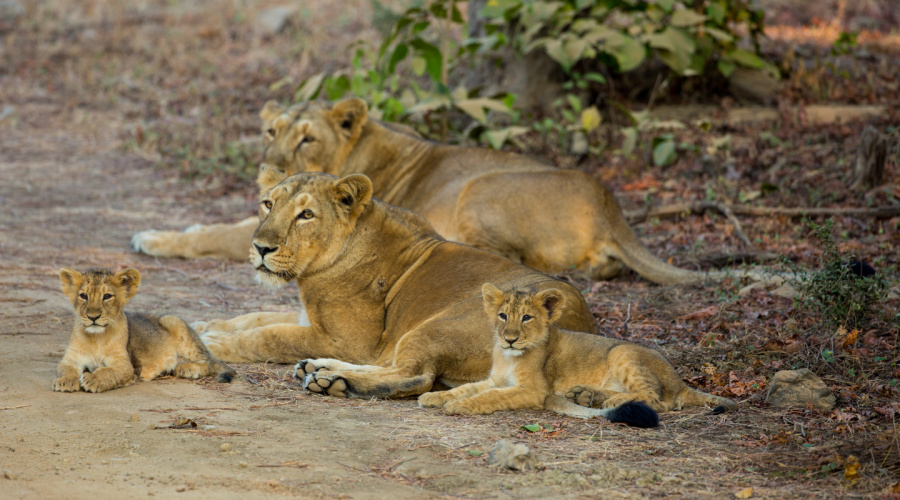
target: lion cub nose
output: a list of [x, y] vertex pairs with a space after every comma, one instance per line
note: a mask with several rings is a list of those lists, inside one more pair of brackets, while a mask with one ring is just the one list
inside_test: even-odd
[[271, 253], [277, 250], [279, 248], [277, 247], [268, 247], [256, 245], [254, 242], [254, 246], [259, 254], [261, 258], [264, 258], [266, 254]]
[[101, 317], [101, 314], [97, 314], [96, 316], [92, 316], [91, 314], [86, 314], [87, 318], [94, 322]]
[[504, 337], [504, 340], [511, 346], [517, 341], [519, 337], [517, 336], [513, 337]]

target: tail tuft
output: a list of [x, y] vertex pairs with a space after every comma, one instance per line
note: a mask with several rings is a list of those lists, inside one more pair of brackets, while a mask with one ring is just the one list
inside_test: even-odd
[[635, 427], [644, 428], [654, 428], [659, 426], [659, 420], [657, 412], [643, 402], [631, 401], [612, 409], [605, 417], [611, 422], [617, 423], [621, 422]]
[[720, 406], [717, 406], [711, 410], [710, 415], [717, 415], [722, 414], [729, 410], [723, 405], [718, 405]]
[[217, 381], [220, 383], [228, 383], [232, 382], [233, 378], [233, 377], [231, 373], [223, 372], [218, 375]]

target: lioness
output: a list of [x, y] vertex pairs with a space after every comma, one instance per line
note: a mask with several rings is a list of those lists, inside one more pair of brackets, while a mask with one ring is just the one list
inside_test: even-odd
[[[640, 402], [659, 412], [712, 403], [720, 406], [714, 411], [735, 410], [738, 406], [728, 399], [703, 393], [685, 385], [670, 364], [660, 354], [644, 347], [605, 337], [560, 329], [555, 324], [566, 301], [565, 295], [555, 288], [538, 291], [516, 288], [505, 293], [490, 283], [483, 285], [484, 308], [494, 325], [495, 343], [490, 377], [482, 381], [458, 387], [449, 391], [426, 393], [418, 398], [422, 407], [441, 407], [447, 414], [485, 414], [508, 409], [546, 409], [572, 416], [586, 417], [598, 415], [643, 427], [656, 427], [656, 413], [640, 412], [640, 406], [626, 406], [632, 401]], [[592, 410], [593, 405], [599, 405], [607, 410]]]
[[70, 344], [58, 367], [58, 375], [52, 386], [53, 391], [72, 392], [82, 389], [97, 393], [132, 384], [137, 372], [142, 380], [150, 380], [166, 372], [173, 372], [181, 378], [196, 378], [217, 374], [220, 382], [230, 382], [235, 372], [232, 368], [211, 357], [197, 335], [182, 319], [169, 315], [160, 317], [124, 312], [124, 306], [135, 294], [142, 279], [137, 269], [127, 269], [114, 274], [105, 270], [90, 270], [84, 274], [69, 268], [64, 268], [59, 271], [63, 290], [75, 307], [75, 321]]
[[364, 398], [415, 395], [429, 391], [436, 379], [451, 387], [483, 379], [489, 374], [493, 341], [490, 323], [483, 312], [481, 286], [489, 281], [505, 287], [557, 288], [566, 299], [558, 323], [566, 329], [595, 332], [595, 321], [579, 291], [567, 284], [492, 253], [444, 240], [423, 217], [372, 198], [372, 182], [364, 175], [355, 174], [340, 178], [321, 173], [302, 173], [290, 177], [268, 166], [263, 175], [265, 183], [278, 183], [262, 195], [250, 259], [261, 283], [278, 286], [296, 280], [304, 307], [301, 314], [255, 313], [225, 321], [217, 320], [197, 327], [211, 353], [220, 359], [233, 362], [271, 361], [285, 364], [305, 358], [327, 358], [299, 362], [296, 374], [307, 379], [308, 388], [336, 396]]
[[[318, 102], [304, 103], [287, 108], [270, 101], [261, 111], [266, 148], [261, 166], [271, 166], [290, 175], [308, 170], [341, 176], [358, 173], [369, 176], [375, 185], [374, 198], [420, 213], [448, 240], [465, 243], [503, 256], [549, 274], [571, 269], [583, 270], [596, 279], [612, 278], [626, 265], [650, 281], [665, 284], [701, 281], [706, 275], [673, 267], [654, 256], [635, 238], [610, 190], [582, 171], [557, 169], [527, 156], [491, 150], [444, 145], [422, 139], [404, 127], [369, 119], [364, 100], [348, 99], [334, 104]], [[234, 225], [193, 226], [185, 233], [150, 231], [136, 234], [131, 242], [136, 251], [162, 256], [245, 258], [254, 225], [250, 219]]]

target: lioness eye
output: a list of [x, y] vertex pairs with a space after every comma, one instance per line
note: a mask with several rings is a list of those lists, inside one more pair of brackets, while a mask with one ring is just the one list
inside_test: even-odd
[[532, 316], [525, 314], [527, 315], [523, 315], [522, 320], [522, 322], [526, 322], [532, 319]]
[[269, 128], [266, 132], [268, 135], [274, 138], [276, 131], [274, 128]]
[[79, 296], [82, 300], [87, 300], [88, 298], [87, 294], [83, 293], [80, 293]]
[[308, 209], [304, 209], [297, 217], [299, 219], [304, 220], [308, 220], [314, 218], [314, 215], [312, 211]]
[[108, 300], [112, 298], [113, 296], [110, 294], [104, 294], [102, 298], [104, 299], [102, 300]]
[[272, 208], [273, 204], [271, 201], [264, 201], [262, 204], [265, 208], [270, 210]]
[[299, 143], [297, 146], [298, 151], [302, 145], [311, 143], [315, 141], [315, 138], [310, 136], [304, 136], [304, 137]]
[[508, 317], [507, 314], [503, 313], [499, 313], [499, 317], [502, 321], [506, 321]]

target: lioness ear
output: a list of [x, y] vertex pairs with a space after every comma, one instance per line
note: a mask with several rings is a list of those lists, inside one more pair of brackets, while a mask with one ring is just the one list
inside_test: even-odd
[[494, 314], [504, 300], [504, 294], [500, 289], [490, 283], [485, 283], [482, 288], [482, 291], [485, 311], [489, 314]]
[[281, 105], [277, 102], [273, 100], [269, 100], [264, 106], [259, 115], [263, 122], [268, 122], [275, 119], [276, 117], [285, 112], [287, 108]]
[[553, 323], [561, 317], [563, 305], [565, 304], [565, 297], [561, 291], [557, 289], [547, 289], [536, 294], [535, 299], [548, 313], [548, 319], [550, 323]]
[[368, 205], [371, 199], [373, 188], [371, 181], [367, 176], [360, 174], [352, 174], [336, 181], [333, 187], [334, 198], [339, 208], [347, 211], [351, 219], [358, 217], [365, 209]]
[[367, 105], [363, 100], [356, 98], [351, 98], [339, 102], [334, 105], [331, 111], [331, 116], [333, 123], [337, 126], [339, 130], [352, 139], [358, 138], [361, 130], [367, 119]]
[[78, 271], [68, 268], [61, 268], [59, 274], [63, 292], [70, 300], [74, 300], [75, 296], [80, 288], [80, 287], [83, 282], [83, 275]]
[[260, 194], [265, 193], [278, 184], [283, 180], [288, 177], [287, 173], [270, 164], [264, 163], [260, 166], [260, 170], [257, 179], [257, 183], [260, 188]]
[[141, 276], [138, 270], [133, 268], [129, 268], [117, 273], [114, 278], [114, 282], [125, 289], [126, 299], [132, 298], [136, 293], [141, 281]]

